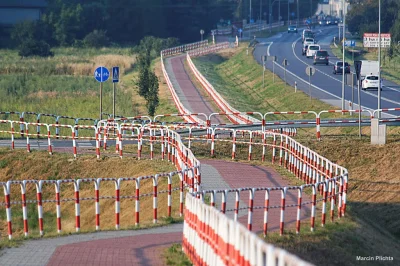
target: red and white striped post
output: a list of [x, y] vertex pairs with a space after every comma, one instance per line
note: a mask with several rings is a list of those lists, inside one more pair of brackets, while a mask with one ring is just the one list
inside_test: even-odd
[[248, 161], [251, 161], [252, 157], [252, 149], [253, 137], [253, 133], [251, 130], [249, 136], [250, 140], [249, 145], [248, 157]]
[[80, 180], [78, 180], [74, 182], [75, 200], [75, 224], [76, 232], [79, 232], [80, 230], [80, 201], [79, 192]]
[[57, 227], [57, 233], [60, 234], [62, 229], [61, 226], [61, 214], [60, 197], [60, 180], [59, 180], [55, 183], [56, 201], [56, 215], [57, 223], [56, 221]]
[[232, 139], [233, 137], [232, 142], [232, 159], [233, 161], [236, 157], [236, 130], [233, 130], [232, 133]]
[[48, 151], [50, 155], [54, 154], [52, 152], [51, 137], [51, 134], [49, 125], [45, 125], [47, 126], [47, 131], [48, 147]]
[[158, 205], [157, 194], [158, 180], [159, 176], [157, 173], [153, 178], [153, 223], [156, 224], [157, 222], [157, 211]]
[[263, 131], [261, 134], [262, 134], [262, 157], [261, 159], [263, 163], [265, 161], [266, 151], [266, 132]]
[[73, 127], [71, 127], [72, 131], [72, 135], [73, 147], [73, 151], [74, 159], [78, 158], [77, 157], [77, 149], [76, 145], [75, 132]]
[[100, 143], [99, 128], [96, 128], [95, 139], [96, 137], [96, 153], [97, 159], [100, 159]]
[[23, 214], [24, 233], [24, 236], [27, 237], [28, 235], [28, 222], [27, 217], [28, 217], [26, 201], [26, 180], [25, 180], [20, 183], [21, 189], [22, 208]]
[[221, 208], [221, 212], [225, 214], [226, 210], [226, 205], [227, 195], [227, 191], [225, 190], [223, 191], [222, 192], [222, 197]]
[[[164, 129], [161, 128], [160, 130], [161, 136], [161, 157], [163, 161], [165, 157], [165, 144]], [[189, 143], [190, 145], [190, 140]]]
[[342, 216], [344, 216], [346, 211], [347, 192], [348, 184], [348, 173], [344, 173], [346, 174], [343, 174], [344, 180], [343, 196], [342, 198], [343, 202], [342, 211]]
[[283, 135], [281, 135], [280, 138], [280, 150], [279, 157], [280, 157], [279, 159], [279, 163], [281, 167], [283, 164]]
[[192, 127], [189, 127], [188, 143], [188, 147], [190, 150], [191, 146], [192, 132]]
[[14, 150], [15, 148], [14, 133], [15, 133], [14, 129], [14, 125], [13, 121], [9, 122], [11, 123], [11, 149]]
[[119, 150], [119, 155], [122, 160], [123, 157], [123, 147], [122, 140], [123, 140], [122, 136], [122, 132], [120, 128], [119, 128], [118, 132], [118, 136]]
[[42, 237], [44, 235], [43, 224], [43, 216], [42, 197], [42, 188], [43, 180], [38, 181], [40, 182], [36, 182], [37, 198], [38, 217], [39, 227], [40, 236]]
[[281, 205], [280, 222], [280, 235], [282, 236], [284, 232], [284, 222], [285, 206], [286, 202], [285, 201], [287, 189], [286, 187], [282, 188], [281, 189]]
[[273, 143], [272, 158], [272, 163], [275, 163], [276, 157], [276, 136], [274, 133], [273, 138]]
[[168, 209], [167, 216], [170, 217], [171, 217], [172, 209], [172, 173], [169, 173], [167, 177], [168, 179], [168, 200], [167, 205], [168, 203]]
[[108, 129], [108, 123], [105, 123], [103, 134], [103, 149], [105, 150], [107, 149], [107, 145]]
[[96, 231], [100, 230], [100, 212], [99, 193], [99, 189], [101, 180], [100, 178], [96, 180], [94, 180], [95, 192], [95, 213]]
[[119, 179], [115, 181], [115, 224], [116, 222], [115, 226], [116, 230], [119, 230], [120, 228], [120, 185], [121, 179]]
[[180, 211], [180, 217], [184, 216], [183, 215], [184, 195], [184, 172], [182, 171], [178, 173], [180, 180], [180, 209], [179, 207]]
[[234, 221], [237, 222], [238, 218], [239, 209], [240, 199], [240, 189], [237, 189], [235, 193], [235, 206]]
[[303, 187], [301, 186], [302, 187], [298, 187], [298, 199], [297, 206], [298, 204], [297, 212], [296, 229], [296, 234], [299, 234], [300, 232], [300, 228], [301, 222], [300, 224], [301, 214], [302, 197], [302, 191]]
[[249, 202], [248, 219], [248, 230], [251, 231], [252, 229], [252, 222], [253, 214], [254, 198], [255, 189], [253, 188], [249, 190]]
[[139, 177], [135, 179], [136, 192], [135, 199], [135, 226], [137, 226], [139, 225], [140, 209], [140, 183], [141, 177]]
[[215, 191], [212, 191], [210, 195], [210, 205], [213, 207], [215, 207]]
[[211, 156], [214, 156], [215, 152], [214, 147], [215, 149], [215, 129], [211, 128], [210, 127], [211, 133]]
[[267, 234], [268, 226], [268, 219], [269, 203], [269, 189], [267, 189], [265, 193], [264, 210], [264, 224], [263, 228], [264, 238]]
[[330, 184], [329, 188], [330, 192], [329, 190], [331, 196], [330, 197], [330, 202], [331, 206], [330, 213], [331, 222], [335, 221], [334, 220], [334, 210], [336, 202], [336, 178], [332, 179], [331, 179], [329, 183]]
[[9, 180], [7, 183], [3, 183], [4, 192], [6, 209], [7, 223], [8, 233], [8, 237], [10, 241], [12, 238], [12, 223], [11, 216], [12, 218], [11, 211], [10, 192], [10, 186], [11, 182]]
[[326, 206], [328, 190], [328, 180], [324, 180], [323, 183], [323, 197], [322, 214], [322, 227], [326, 226], [325, 225], [326, 217]]
[[150, 159], [153, 160], [154, 156], [153, 138], [153, 129], [149, 128], [150, 142]]
[[311, 222], [310, 220], [311, 226], [311, 232], [314, 232], [315, 224], [315, 220], [316, 206], [316, 202], [317, 186], [319, 186], [319, 183], [315, 183], [317, 184], [312, 184], [312, 201], [311, 218]]
[[29, 133], [28, 124], [26, 124], [26, 136], [27, 150], [28, 154], [30, 151], [30, 142]]
[[320, 119], [319, 114], [316, 118], [316, 136], [318, 141], [322, 140], [321, 139], [320, 126]]

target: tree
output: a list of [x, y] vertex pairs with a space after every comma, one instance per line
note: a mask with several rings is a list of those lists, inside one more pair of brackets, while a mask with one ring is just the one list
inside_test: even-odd
[[36, 56], [47, 57], [52, 56], [54, 55], [50, 48], [49, 44], [48, 44], [44, 41], [31, 39], [27, 39], [20, 44], [19, 49], [19, 55], [23, 57]]

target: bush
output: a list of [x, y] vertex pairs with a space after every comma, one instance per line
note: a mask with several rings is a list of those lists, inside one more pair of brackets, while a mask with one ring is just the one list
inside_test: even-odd
[[19, 47], [19, 52], [18, 54], [23, 57], [36, 56], [46, 57], [54, 55], [50, 48], [49, 44], [42, 40], [38, 41], [33, 39], [26, 39], [28, 40], [22, 42]]
[[101, 30], [94, 30], [94, 31], [86, 35], [83, 41], [84, 45], [87, 47], [92, 47], [97, 48], [104, 47], [109, 45], [109, 40], [107, 36], [106, 37], [106, 32]]

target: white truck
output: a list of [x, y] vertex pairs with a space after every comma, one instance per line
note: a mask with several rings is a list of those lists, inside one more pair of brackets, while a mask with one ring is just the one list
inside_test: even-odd
[[362, 60], [361, 70], [360, 72], [361, 84], [361, 88], [364, 90], [372, 88], [377, 89], [378, 89], [379, 85], [379, 62], [377, 61]]

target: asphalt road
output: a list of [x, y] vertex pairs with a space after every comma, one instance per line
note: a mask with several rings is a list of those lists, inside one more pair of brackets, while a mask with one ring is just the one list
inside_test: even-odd
[[[301, 41], [301, 31], [299, 28], [299, 33], [281, 33], [270, 38], [266, 39], [259, 39], [260, 43], [256, 48], [253, 54], [256, 60], [261, 64], [261, 56], [266, 55], [277, 56], [277, 61], [275, 65], [275, 72], [284, 79], [284, 70], [282, 66], [283, 59], [287, 59], [289, 63], [286, 74], [287, 82], [294, 87], [295, 80], [298, 85], [298, 89], [303, 91], [307, 94], [311, 93], [312, 97], [320, 99], [341, 109], [342, 85], [342, 75], [333, 75], [333, 64], [340, 60], [334, 56], [329, 45], [338, 31], [336, 26], [315, 29], [316, 39], [321, 48], [328, 51], [330, 58], [330, 62], [329, 66], [323, 65], [315, 65], [316, 73], [311, 79], [311, 90], [309, 87], [309, 78], [306, 74], [305, 70], [307, 66], [313, 65], [313, 60], [301, 55], [302, 44]], [[381, 108], [393, 108], [400, 107], [400, 86], [391, 82], [385, 80], [383, 90], [381, 93]], [[378, 103], [377, 90], [361, 91], [361, 101], [363, 108], [372, 109], [377, 109]], [[352, 101], [352, 87], [346, 85], [345, 90], [345, 97], [346, 101]], [[354, 102], [357, 103], [357, 88], [354, 86]], [[267, 62], [268, 69], [273, 70], [272, 62]], [[400, 115], [400, 112], [389, 112], [393, 115]], [[350, 108], [347, 102], [345, 108]], [[357, 106], [352, 108], [358, 108]]]

